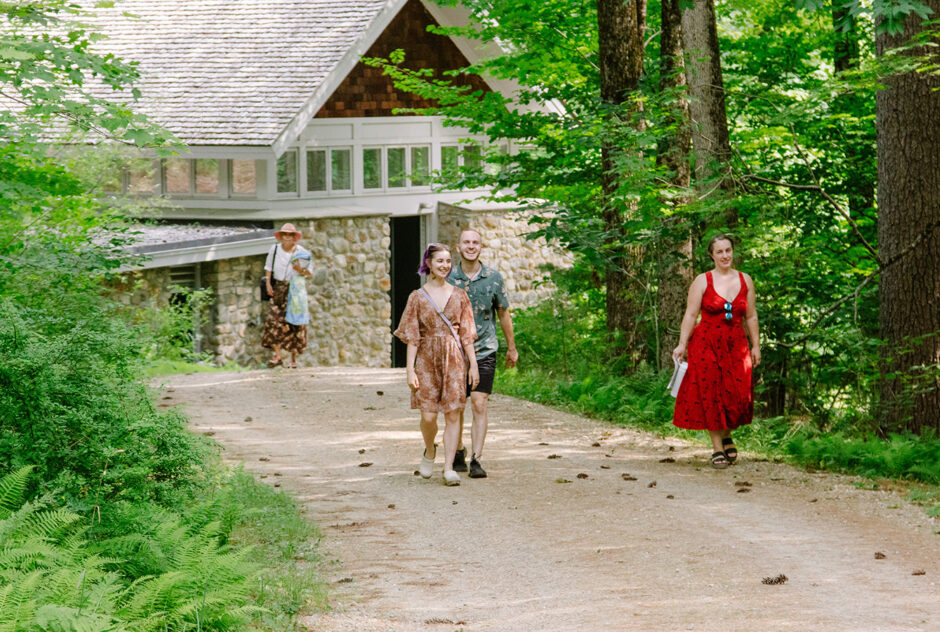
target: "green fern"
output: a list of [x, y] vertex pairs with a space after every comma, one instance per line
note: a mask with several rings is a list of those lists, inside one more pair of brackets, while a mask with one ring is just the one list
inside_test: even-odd
[[33, 466], [25, 466], [7, 475], [0, 480], [0, 520], [5, 519], [16, 509], [22, 504], [30, 474], [33, 470]]

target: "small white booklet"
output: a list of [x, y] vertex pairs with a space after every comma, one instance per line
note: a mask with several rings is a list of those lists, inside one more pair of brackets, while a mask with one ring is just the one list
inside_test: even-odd
[[675, 368], [671, 378], [667, 387], [670, 391], [671, 397], [677, 397], [681, 384], [688, 367], [688, 363], [684, 361], [682, 362], [678, 362], [674, 360]]

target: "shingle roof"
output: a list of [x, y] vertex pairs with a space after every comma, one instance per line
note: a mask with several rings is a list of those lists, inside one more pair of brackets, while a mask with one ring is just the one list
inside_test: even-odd
[[385, 7], [403, 4], [393, 0], [122, 0], [112, 8], [95, 9], [96, 17], [89, 20], [108, 38], [95, 45], [97, 49], [139, 62], [142, 78], [137, 85], [144, 95], [136, 108], [169, 129], [188, 145], [229, 145], [260, 146], [271, 145], [347, 53], [366, 33], [369, 26]]

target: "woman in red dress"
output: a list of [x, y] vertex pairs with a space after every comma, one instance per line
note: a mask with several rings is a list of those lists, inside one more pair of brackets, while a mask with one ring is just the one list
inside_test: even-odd
[[708, 431], [713, 445], [712, 464], [716, 469], [724, 469], [737, 460], [737, 451], [731, 436], [732, 429], [751, 423], [753, 414], [752, 368], [760, 364], [760, 350], [758, 320], [755, 303], [756, 297], [752, 278], [733, 268], [733, 245], [731, 237], [720, 233], [709, 240], [708, 251], [714, 263], [713, 270], [700, 275], [691, 284], [678, 345], [673, 352], [674, 360], [681, 361], [688, 356], [688, 367], [677, 397], [673, 422], [676, 427]]

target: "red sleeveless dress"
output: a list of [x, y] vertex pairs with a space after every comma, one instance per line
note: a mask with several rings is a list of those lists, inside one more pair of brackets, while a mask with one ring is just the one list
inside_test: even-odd
[[[676, 400], [673, 423], [676, 427], [700, 430], [727, 430], [751, 423], [753, 414], [752, 362], [746, 334], [742, 324], [747, 310], [747, 288], [743, 274], [739, 272], [741, 287], [739, 293], [729, 302], [714, 290], [711, 272], [706, 272], [707, 286], [702, 298], [701, 319], [694, 329], [687, 346], [688, 366]], [[730, 302], [730, 310], [725, 309]]]

